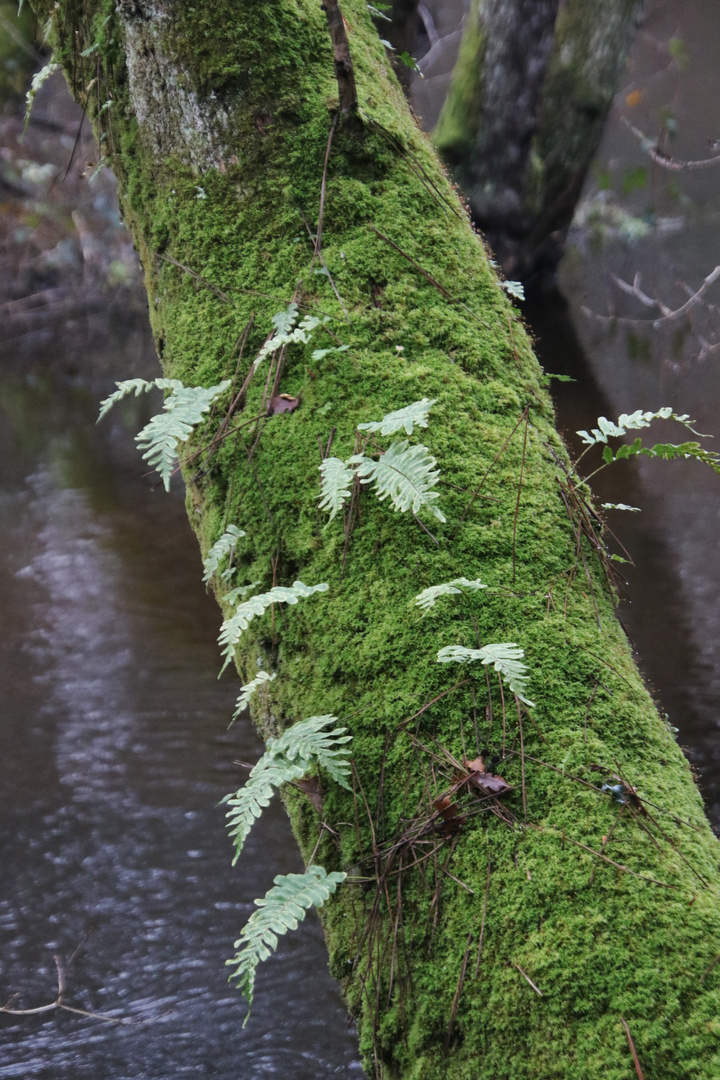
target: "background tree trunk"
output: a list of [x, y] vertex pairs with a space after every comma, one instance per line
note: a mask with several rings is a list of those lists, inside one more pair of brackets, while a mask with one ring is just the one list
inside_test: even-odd
[[[322, 914], [334, 974], [342, 980], [369, 1070], [390, 1078], [628, 1078], [633, 1068], [627, 1025], [646, 1075], [675, 1080], [717, 1077], [718, 850], [685, 760], [643, 687], [592, 549], [560, 494], [567, 461], [544, 382], [528, 340], [434, 156], [411, 120], [363, 0], [343, 3], [359, 98], [358, 116], [338, 119], [331, 44], [324, 12], [313, 0], [256, 1], [192, 6], [178, 0], [71, 1], [54, 10], [57, 50], [78, 98], [89, 108], [121, 183], [121, 204], [142, 256], [159, 356], [166, 374], [196, 386], [245, 373], [271, 328], [270, 318], [294, 297], [309, 311], [330, 312], [332, 335], [288, 350], [274, 386], [301, 401], [296, 411], [249, 423], [209, 452], [221, 415], [209, 421], [194, 462], [185, 461], [189, 516], [205, 551], [231, 521], [247, 533], [236, 559], [241, 581], [329, 583], [330, 593], [255, 621], [241, 640], [235, 659], [246, 681], [258, 661], [279, 674], [254, 716], [266, 737], [296, 719], [333, 711], [354, 734], [355, 795], [329, 785], [322, 808], [330, 833], [298, 791], [287, 791], [287, 806], [304, 855], [351, 876]], [[448, 523], [421, 523], [364, 494], [352, 534], [317, 512], [320, 445], [344, 458], [355, 450], [355, 426], [423, 397], [435, 399], [425, 440], [442, 469], [441, 506]], [[526, 648], [536, 709], [514, 712], [486, 673], [435, 663], [438, 647], [513, 641]], [[479, 753], [514, 789], [462, 823], [441, 822], [432, 802], [454, 783], [447, 753], [460, 762]], [[412, 601], [421, 589], [461, 575], [491, 586], [469, 607], [447, 596], [423, 618]], [[266, 413], [262, 372], [249, 386], [240, 423]], [[323, 273], [312, 254], [321, 205]], [[423, 821], [428, 831], [413, 847], [407, 831]], [[342, 342], [349, 351], [312, 355]]]
[[474, 0], [449, 93], [434, 135], [435, 142], [469, 201], [474, 220], [483, 231], [508, 277], [526, 278], [542, 265], [553, 269], [561, 256], [567, 231], [590, 164], [597, 147], [640, 12], [642, 0], [615, 0], [599, 5], [580, 0], [531, 2], [527, 0]]

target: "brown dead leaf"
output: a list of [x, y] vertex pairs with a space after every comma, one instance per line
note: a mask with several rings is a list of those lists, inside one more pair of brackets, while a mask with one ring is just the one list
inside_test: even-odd
[[479, 789], [492, 794], [501, 794], [511, 789], [511, 785], [506, 782], [502, 777], [487, 772], [482, 757], [478, 757], [470, 761], [464, 758], [464, 766], [469, 774], [467, 780]]
[[322, 793], [318, 779], [314, 777], [302, 778], [294, 782], [295, 786], [305, 793], [321, 817], [323, 813], [323, 802]]
[[458, 815], [458, 808], [456, 804], [452, 803], [449, 796], [445, 795], [435, 800], [433, 804], [443, 820], [443, 824], [440, 831], [444, 836], [448, 836], [459, 828], [466, 821], [466, 817]]
[[482, 756], [480, 756], [470, 761], [465, 758], [463, 759], [463, 763], [466, 770], [471, 773], [477, 773], [484, 774], [486, 770]]
[[299, 398], [283, 393], [272, 397], [269, 402], [268, 411], [269, 415], [276, 415], [282, 413], [294, 411], [298, 407], [300, 402]]

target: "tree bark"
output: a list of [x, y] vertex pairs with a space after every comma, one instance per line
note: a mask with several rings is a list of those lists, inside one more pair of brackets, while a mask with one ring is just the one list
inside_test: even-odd
[[482, 229], [508, 277], [526, 278], [541, 266], [553, 268], [559, 260], [577, 200], [599, 141], [641, 8], [643, 0], [614, 0], [600, 5], [583, 0], [542, 0], [476, 0], [469, 16], [468, 25], [448, 97], [434, 134], [435, 142], [468, 199], [475, 222]]
[[[310, 312], [329, 312], [332, 334], [288, 349], [275, 385], [301, 402], [296, 410], [247, 425], [209, 450], [223, 415], [216, 414], [195, 446], [204, 452], [184, 467], [189, 517], [206, 551], [231, 521], [247, 534], [236, 551], [239, 582], [329, 584], [330, 592], [251, 623], [235, 654], [245, 682], [260, 662], [278, 675], [253, 715], [265, 737], [302, 717], [334, 712], [353, 734], [354, 795], [328, 784], [322, 812], [331, 832], [297, 790], [286, 792], [287, 805], [303, 854], [350, 876], [321, 913], [332, 964], [355, 1018], [368, 1072], [389, 1078], [629, 1078], [633, 1067], [626, 1025], [647, 1079], [717, 1078], [720, 927], [718, 851], [687, 763], [640, 680], [600, 568], [563, 491], [567, 455], [555, 430], [552, 406], [528, 340], [433, 153], [409, 115], [363, 0], [342, 3], [358, 93], [358, 116], [341, 117], [326, 17], [317, 0], [200, 4], [176, 0], [69, 0], [55, 10], [57, 52], [79, 99], [88, 105], [120, 181], [121, 205], [143, 259], [153, 327], [164, 373], [194, 386], [245, 373], [271, 328], [270, 317], [295, 297]], [[398, 514], [365, 492], [352, 531], [318, 513], [320, 446], [343, 458], [355, 452], [355, 426], [424, 397], [436, 400], [423, 438], [442, 469], [442, 523]], [[526, 649], [535, 709], [516, 712], [513, 697], [484, 672], [436, 663], [440, 646], [517, 642]], [[433, 801], [459, 782], [446, 754], [461, 764], [479, 753], [513, 788], [460, 823], [440, 814]], [[423, 617], [413, 602], [419, 590], [463, 575], [490, 585], [473, 603], [448, 595]], [[265, 412], [265, 374], [250, 382], [240, 423]], [[314, 242], [322, 190], [324, 208], [320, 275]], [[311, 356], [340, 342], [350, 349]], [[227, 584], [215, 583], [225, 611]]]

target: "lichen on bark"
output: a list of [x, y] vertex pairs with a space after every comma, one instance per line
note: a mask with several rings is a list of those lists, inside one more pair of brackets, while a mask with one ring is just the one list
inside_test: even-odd
[[[233, 377], [243, 336], [242, 373], [267, 337], [271, 316], [296, 295], [308, 309], [330, 313], [332, 337], [288, 350], [279, 388], [301, 401], [298, 409], [241, 429], [205, 460], [218, 415], [203, 439], [204, 457], [185, 466], [189, 516], [206, 551], [231, 521], [247, 533], [235, 552], [240, 581], [329, 583], [330, 592], [250, 625], [235, 655], [245, 683], [258, 658], [278, 673], [254, 717], [265, 736], [302, 717], [333, 712], [352, 732], [356, 796], [329, 785], [323, 803], [328, 833], [298, 791], [285, 798], [301, 849], [352, 877], [322, 913], [331, 963], [354, 1013], [367, 1069], [389, 1078], [628, 1078], [633, 1065], [621, 1019], [627, 1020], [648, 1077], [709, 1079], [719, 1072], [716, 1031], [720, 966], [707, 971], [720, 948], [718, 851], [686, 762], [640, 681], [602, 573], [559, 495], [566, 458], [543, 379], [527, 338], [433, 153], [409, 115], [363, 0], [342, 3], [358, 89], [358, 117], [337, 122], [326, 172], [322, 257], [349, 315], [347, 319], [313, 253], [325, 158], [338, 101], [325, 15], [313, 0], [265, 2], [167, 3], [154, 31], [166, 97], [177, 80], [202, 117], [219, 95], [228, 121], [195, 124], [191, 155], [183, 135], [183, 103], [165, 128], [153, 87], [145, 113], [136, 101], [145, 80], [130, 85], [128, 44], [142, 39], [143, 6], [124, 4], [122, 12], [89, 1], [104, 90], [114, 98], [104, 140], [120, 179], [121, 205], [142, 254], [159, 354], [165, 373], [195, 386]], [[366, 496], [348, 544], [339, 518], [328, 526], [318, 510], [320, 442], [344, 459], [355, 449], [355, 426], [423, 397], [436, 399], [424, 439], [442, 471], [443, 523], [419, 523]], [[514, 788], [503, 800], [513, 819], [478, 813], [451, 836], [429, 834], [441, 847], [417, 866], [408, 848], [388, 867], [388, 853], [413, 820], [432, 815], [434, 755], [472, 756], [479, 747]], [[518, 641], [526, 650], [536, 708], [522, 720], [507, 714], [504, 757], [499, 690], [488, 714], [484, 680], [465, 684], [434, 658], [441, 645]], [[68, 0], [58, 15], [57, 50], [81, 99], [99, 67], [79, 60], [76, 41], [90, 42], [84, 3]], [[649, 838], [641, 812], [623, 811], [599, 787], [619, 769], [658, 809], [665, 837]], [[448, 596], [423, 617], [413, 602], [421, 589], [463, 575], [488, 584], [471, 610]], [[263, 378], [251, 381], [240, 422], [262, 413]], [[341, 342], [351, 348], [313, 359], [312, 349]], [[617, 834], [603, 858], [595, 856], [614, 827]]]

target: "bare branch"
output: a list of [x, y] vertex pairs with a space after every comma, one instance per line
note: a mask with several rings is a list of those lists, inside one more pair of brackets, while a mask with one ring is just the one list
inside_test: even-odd
[[632, 285], [612, 274], [612, 279], [619, 288], [627, 294], [636, 298], [646, 307], [657, 307], [661, 313], [661, 317], [653, 321], [653, 327], [657, 328], [665, 322], [676, 321], [682, 318], [701, 301], [709, 287], [720, 277], [720, 264], [708, 274], [699, 288], [691, 294], [688, 300], [678, 308], [673, 310], [669, 308], [661, 301], [645, 294], [640, 288], [640, 277], [637, 273]]
[[684, 161], [676, 159], [669, 155], [660, 148], [657, 141], [650, 138], [634, 125], [625, 117], [621, 117], [622, 122], [639, 140], [642, 150], [647, 153], [654, 162], [663, 168], [672, 171], [697, 170], [707, 168], [720, 163], [720, 154], [710, 158], [693, 161]]

